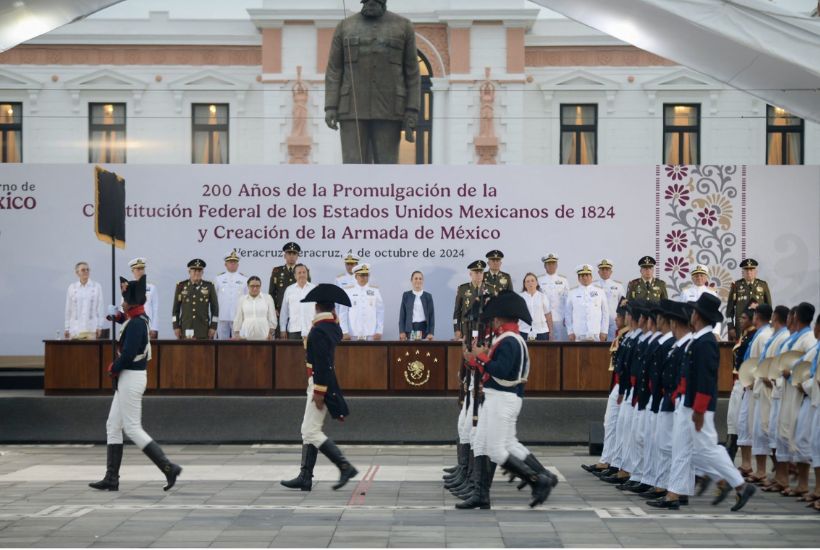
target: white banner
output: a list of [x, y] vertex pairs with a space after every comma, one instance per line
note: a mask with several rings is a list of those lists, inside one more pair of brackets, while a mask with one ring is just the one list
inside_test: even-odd
[[[544, 273], [540, 258], [551, 251], [560, 257], [559, 272], [575, 282], [574, 266], [607, 258], [615, 261], [615, 278], [625, 283], [638, 275], [637, 259], [647, 254], [659, 257], [658, 274], [669, 283], [672, 297], [685, 285], [693, 263], [708, 263], [712, 282], [724, 298], [732, 279], [740, 278], [738, 263], [746, 255], [761, 261], [760, 277], [769, 281], [775, 302], [792, 305], [804, 299], [817, 305], [820, 291], [820, 167], [510, 166], [375, 166], [107, 165], [127, 181], [127, 249], [116, 253], [117, 275], [130, 277], [127, 261], [140, 255], [148, 259], [148, 280], [158, 286], [160, 338], [171, 338], [172, 291], [176, 283], [187, 278], [187, 262], [196, 257], [207, 261], [206, 280], [224, 271], [223, 257], [233, 249], [239, 251], [241, 273], [260, 276], [266, 289], [272, 267], [282, 264], [281, 247], [287, 241], [299, 242], [314, 282], [332, 282], [344, 269], [342, 257], [349, 250], [372, 265], [371, 282], [381, 288], [385, 301], [385, 339], [397, 338], [400, 295], [410, 287], [410, 272], [420, 269], [436, 304], [436, 337], [452, 338], [452, 312], [456, 286], [468, 280], [467, 265], [496, 247], [505, 253], [502, 269], [510, 273], [517, 291], [526, 272]], [[0, 165], [0, 304], [3, 308], [0, 355], [40, 355], [43, 339], [53, 339], [63, 330], [65, 297], [77, 260], [90, 262], [92, 279], [102, 284], [107, 302], [111, 297], [110, 248], [94, 235], [93, 165]]]

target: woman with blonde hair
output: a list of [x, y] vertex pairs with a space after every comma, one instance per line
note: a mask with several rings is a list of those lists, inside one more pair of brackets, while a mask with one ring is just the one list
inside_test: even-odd
[[523, 297], [526, 303], [532, 319], [532, 325], [528, 324], [523, 321], [519, 321], [519, 330], [522, 337], [530, 341], [548, 341], [552, 327], [552, 316], [550, 311], [549, 300], [547, 296], [541, 290], [536, 275], [532, 273], [527, 273], [524, 278], [522, 291], [518, 294]]

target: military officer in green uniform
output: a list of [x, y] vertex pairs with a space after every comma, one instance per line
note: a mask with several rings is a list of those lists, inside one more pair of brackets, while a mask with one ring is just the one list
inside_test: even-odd
[[476, 323], [475, 330], [477, 330], [478, 317], [484, 304], [491, 296], [491, 292], [484, 282], [486, 263], [480, 259], [469, 264], [468, 268], [470, 272], [470, 282], [462, 284], [457, 288], [453, 318], [454, 338], [460, 340], [465, 337], [469, 338], [472, 329], [468, 329], [468, 325], [471, 321]]
[[206, 263], [200, 259], [193, 259], [188, 263], [189, 279], [179, 282], [175, 289], [172, 316], [172, 325], [177, 338], [213, 339], [218, 325], [218, 316], [219, 308], [216, 289], [213, 283], [202, 279]]
[[288, 242], [283, 247], [285, 264], [273, 268], [269, 282], [269, 293], [273, 299], [276, 311], [278, 316], [281, 309], [284, 293], [287, 287], [296, 282], [295, 269], [301, 250], [300, 246], [294, 242]]
[[507, 290], [513, 291], [511, 278], [509, 274], [501, 271], [501, 265], [504, 254], [499, 250], [492, 250], [486, 254], [487, 261], [489, 268], [485, 273], [483, 282], [490, 292], [492, 297], [496, 296], [501, 292]]
[[666, 286], [665, 282], [654, 278], [656, 262], [655, 258], [651, 256], [644, 256], [639, 261], [641, 277], [630, 281], [627, 287], [627, 298], [630, 302], [633, 300], [644, 300], [652, 302], [658, 302], [662, 299], [668, 299]]
[[755, 259], [748, 258], [741, 261], [740, 266], [742, 270], [743, 278], [732, 283], [727, 300], [726, 314], [728, 329], [728, 336], [730, 340], [737, 340], [737, 333], [736, 329], [740, 324], [740, 316], [749, 306], [753, 302], [759, 304], [767, 304], [773, 306], [771, 295], [767, 282], [756, 278], [759, 264]]

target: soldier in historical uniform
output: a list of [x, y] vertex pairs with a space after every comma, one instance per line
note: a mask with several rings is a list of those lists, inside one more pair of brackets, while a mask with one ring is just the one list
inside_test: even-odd
[[474, 312], [479, 311], [490, 297], [490, 291], [483, 282], [485, 274], [486, 263], [480, 259], [469, 264], [468, 268], [470, 272], [470, 282], [462, 284], [457, 288], [453, 317], [454, 339], [471, 338], [470, 330], [467, 325], [471, 321], [477, 323], [479, 319], [470, 317]]
[[219, 304], [222, 310], [222, 319], [218, 322], [217, 338], [221, 340], [230, 340], [233, 333], [233, 321], [236, 315], [236, 308], [241, 296], [248, 293], [248, 277], [238, 271], [239, 258], [235, 250], [225, 256], [225, 263], [226, 271], [218, 275], [215, 280]]
[[599, 279], [593, 283], [603, 289], [607, 297], [610, 318], [607, 335], [607, 340], [612, 341], [615, 339], [617, 330], [616, 323], [616, 313], [620, 299], [626, 296], [623, 284], [619, 281], [612, 279], [614, 265], [612, 261], [608, 259], [602, 259], [597, 266], [598, 270]]
[[632, 300], [638, 299], [656, 302], [668, 298], [666, 284], [662, 280], [655, 279], [654, 274], [656, 264], [656, 260], [651, 256], [644, 256], [639, 261], [641, 277], [630, 281], [627, 288], [627, 299]]
[[759, 263], [754, 259], [748, 258], [741, 261], [740, 265], [744, 277], [732, 283], [727, 300], [726, 313], [729, 340], [737, 340], [737, 330], [740, 320], [740, 316], [752, 303], [773, 305], [770, 291], [767, 282], [757, 279], [757, 270]]
[[338, 24], [333, 36], [326, 70], [325, 91], [326, 124], [335, 131], [341, 121], [342, 156], [344, 164], [394, 164], [398, 162], [399, 141], [403, 130], [407, 141], [413, 142], [420, 104], [420, 76], [413, 24], [407, 19], [386, 10], [386, 0], [363, 0], [361, 13], [350, 16]]
[[200, 259], [193, 259], [188, 263], [189, 279], [180, 282], [176, 285], [172, 313], [172, 323], [175, 336], [180, 339], [188, 337], [187, 331], [192, 331], [194, 339], [212, 339], [216, 333], [218, 323], [219, 307], [216, 289], [213, 283], [202, 279], [206, 263]]
[[484, 276], [483, 282], [490, 292], [493, 297], [497, 296], [500, 292], [508, 290], [513, 290], [511, 278], [509, 274], [501, 271], [501, 265], [504, 254], [499, 250], [492, 250], [486, 254], [488, 269]]
[[356, 280], [353, 274], [353, 268], [359, 263], [359, 259], [353, 255], [351, 249], [344, 258], [345, 272], [342, 273], [336, 276], [335, 283], [338, 287], [344, 288], [355, 284]]
[[286, 288], [296, 282], [294, 270], [302, 249], [296, 242], [288, 242], [283, 247], [283, 251], [285, 260], [285, 264], [280, 266], [274, 267], [271, 274], [269, 284], [269, 293], [273, 299], [277, 315], [280, 315], [283, 297]]

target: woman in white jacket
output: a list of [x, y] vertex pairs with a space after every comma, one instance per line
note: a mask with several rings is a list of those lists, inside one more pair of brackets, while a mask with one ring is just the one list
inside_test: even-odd
[[532, 273], [527, 273], [524, 278], [522, 291], [518, 294], [524, 298], [532, 319], [532, 326], [523, 321], [519, 321], [519, 330], [522, 337], [528, 340], [548, 341], [552, 326], [552, 315], [550, 311], [549, 299], [540, 289], [537, 277]]
[[233, 337], [238, 339], [255, 340], [271, 340], [277, 325], [277, 317], [273, 300], [269, 294], [261, 292], [261, 279], [255, 275], [248, 279], [249, 294], [241, 296], [237, 305], [236, 315], [233, 322]]

